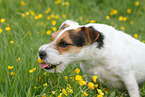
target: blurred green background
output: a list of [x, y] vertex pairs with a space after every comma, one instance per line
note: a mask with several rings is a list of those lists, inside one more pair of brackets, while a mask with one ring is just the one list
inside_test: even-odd
[[[79, 68], [79, 65], [71, 65], [61, 74], [56, 73], [52, 74], [51, 73], [47, 73], [43, 70], [40, 70], [39, 64], [37, 61], [37, 56], [38, 48], [42, 45], [48, 43], [50, 38], [50, 34], [56, 31], [59, 27], [62, 22], [68, 19], [76, 21], [83, 25], [89, 23], [101, 23], [110, 25], [114, 27], [119, 30], [121, 30], [140, 40], [140, 41], [145, 42], [145, 0], [21, 0], [0, 0], [0, 61], [0, 65], [1, 69], [0, 74], [0, 97], [33, 97], [37, 96], [50, 97], [56, 97], [62, 93], [61, 97], [65, 97], [62, 91], [63, 88], [67, 90], [67, 97], [80, 97], [85, 96], [83, 92], [85, 91], [89, 97], [95, 97], [99, 95], [97, 90], [90, 90], [85, 86], [80, 86], [75, 79], [76, 73], [74, 72], [75, 68]], [[104, 92], [104, 97], [112, 97], [121, 96], [123, 93], [108, 89], [106, 94], [106, 88], [99, 83], [100, 84], [98, 88]], [[145, 84], [141, 91], [141, 97], [145, 97]], [[67, 88], [70, 84], [73, 91], [73, 93], [69, 93]], [[82, 70], [79, 75], [83, 76]], [[68, 78], [66, 82], [66, 78]]]

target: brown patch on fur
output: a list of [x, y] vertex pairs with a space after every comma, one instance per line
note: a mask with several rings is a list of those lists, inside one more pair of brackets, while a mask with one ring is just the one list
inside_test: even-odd
[[[80, 28], [73, 30], [69, 30], [63, 33], [57, 40], [55, 44], [53, 44], [56, 50], [58, 50], [58, 52], [62, 55], [70, 52], [71, 53], [78, 53], [80, 51], [82, 51], [80, 50], [84, 47], [77, 47], [73, 42], [69, 35], [70, 31], [72, 32], [70, 33], [76, 34], [82, 29]], [[57, 31], [58, 32], [53, 33], [51, 38], [52, 38], [51, 42], [55, 40], [55, 39], [62, 30], [61, 29]], [[71, 45], [66, 46], [68, 47], [63, 47], [59, 46], [60, 41], [61, 42], [65, 42]]]

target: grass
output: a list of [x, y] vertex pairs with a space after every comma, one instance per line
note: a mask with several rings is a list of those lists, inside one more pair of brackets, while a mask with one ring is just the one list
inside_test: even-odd
[[[42, 45], [48, 43], [50, 37], [49, 33], [45, 33], [49, 30], [54, 31], [53, 27], [58, 28], [62, 22], [67, 19], [71, 19], [80, 23], [81, 24], [86, 24], [92, 22], [102, 23], [114, 26], [117, 30], [123, 30], [133, 36], [136, 35], [135, 38], [137, 38], [144, 43], [145, 37], [145, 14], [144, 16], [145, 10], [145, 0], [138, 0], [139, 5], [135, 5], [136, 0], [117, 0], [119, 1], [111, 0], [57, 0], [26, 0], [22, 1], [16, 0], [0, 0], [0, 20], [5, 19], [5, 22], [0, 22], [0, 35], [0, 65], [1, 69], [0, 74], [0, 97], [56, 97], [63, 92], [62, 97], [66, 96], [63, 89], [65, 89], [68, 97], [80, 97], [85, 96], [83, 92], [85, 91], [89, 97], [95, 97], [99, 94], [95, 88], [94, 90], [88, 89], [88, 85], [82, 86], [75, 80], [75, 76], [78, 75], [85, 76], [83, 75], [82, 71], [78, 74], [73, 71], [77, 68], [80, 68], [79, 65], [71, 65], [61, 74], [57, 73], [51, 74], [53, 73], [47, 73], [43, 70], [40, 70], [39, 64], [37, 61], [37, 56], [38, 48]], [[105, 93], [104, 97], [113, 97], [120, 96], [123, 94], [114, 90], [107, 90], [107, 93], [104, 92], [105, 88], [99, 83], [98, 89], [100, 89]], [[140, 91], [141, 97], [145, 97], [145, 84]], [[6, 26], [12, 28], [8, 31], [5, 30]], [[127, 13], [127, 9], [131, 9], [131, 14]], [[56, 24], [52, 25], [52, 20], [56, 20]], [[71, 93], [67, 87], [71, 87], [73, 93]], [[122, 21], [121, 16], [123, 16], [123, 18], [127, 18], [127, 20]], [[13, 66], [13, 69], [8, 69], [8, 66]], [[110, 15], [111, 11], [115, 15]], [[32, 73], [28, 72], [33, 69]], [[85, 81], [85, 79], [83, 76], [83, 80]], [[117, 11], [117, 13], [113, 11]]]

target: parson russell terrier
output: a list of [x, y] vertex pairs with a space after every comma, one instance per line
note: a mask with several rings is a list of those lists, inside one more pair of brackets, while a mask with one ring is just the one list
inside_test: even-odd
[[[91, 75], [98, 75], [98, 77], [99, 81], [109, 88], [113, 88], [119, 90], [128, 90], [130, 97], [140, 97], [139, 90], [139, 86], [142, 86], [144, 81], [145, 81], [145, 44], [125, 33], [121, 31], [119, 31], [110, 26], [104, 24], [92, 23], [85, 25], [80, 25], [76, 22], [69, 20], [67, 20], [61, 24], [58, 31], [52, 34], [50, 43], [41, 46], [38, 53], [39, 57], [44, 61], [41, 65], [41, 69], [44, 69], [49, 72], [61, 72], [71, 63], [80, 63], [80, 66], [84, 74]], [[91, 81], [92, 79], [88, 77], [86, 77], [87, 81]]]

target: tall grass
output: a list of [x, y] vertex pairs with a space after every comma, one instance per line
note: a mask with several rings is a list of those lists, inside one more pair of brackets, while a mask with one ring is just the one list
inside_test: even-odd
[[[0, 19], [5, 19], [6, 21], [4, 23], [0, 22], [0, 28], [3, 30], [0, 34], [0, 69], [1, 67], [0, 74], [0, 97], [37, 97], [42, 96], [51, 97], [57, 97], [61, 93], [63, 88], [67, 90], [67, 96], [69, 97], [77, 97], [86, 96], [82, 93], [86, 91], [89, 97], [94, 97], [98, 95], [97, 89], [93, 90], [88, 89], [87, 84], [86, 86], [82, 86], [74, 79], [77, 74], [73, 71], [77, 68], [80, 68], [79, 65], [70, 65], [62, 74], [56, 73], [53, 74], [49, 73], [45, 73], [45, 71], [40, 69], [39, 64], [37, 61], [37, 53], [40, 46], [49, 42], [50, 36], [46, 34], [47, 30], [51, 30], [53, 33], [53, 27], [56, 27], [57, 30], [61, 23], [67, 19], [71, 19], [80, 23], [81, 24], [86, 24], [93, 20], [97, 23], [103, 23], [114, 26], [117, 30], [123, 30], [133, 36], [136, 34], [138, 35], [138, 39], [141, 41], [145, 40], [145, 14], [144, 16], [145, 10], [145, 0], [139, 0], [139, 4], [137, 7], [135, 4], [136, 0], [117, 0], [119, 1], [111, 0], [62, 0], [57, 5], [55, 0], [23, 0], [23, 2], [18, 0], [0, 0]], [[123, 94], [114, 90], [108, 90], [107, 93], [104, 92], [105, 88], [99, 82], [99, 88], [105, 93], [104, 97], [111, 97], [120, 96]], [[141, 90], [141, 96], [144, 97], [145, 95], [145, 84]], [[118, 13], [114, 15], [110, 15], [111, 10], [112, 8], [118, 12]], [[126, 21], [120, 21], [119, 18], [121, 16], [128, 18]], [[69, 93], [67, 88], [70, 84], [73, 93]], [[6, 31], [5, 29], [8, 25], [11, 29], [10, 31]], [[28, 71], [36, 67], [35, 71], [31, 73]], [[130, 14], [127, 13], [127, 8], [132, 10]], [[56, 21], [56, 25], [52, 25], [52, 20]], [[43, 16], [36, 19], [36, 16], [39, 16], [41, 13]], [[13, 66], [13, 69], [8, 69], [8, 66]], [[50, 7], [51, 11], [47, 13], [46, 12]], [[83, 76], [82, 70], [79, 75]], [[47, 20], [48, 16], [50, 16], [50, 20]], [[109, 16], [109, 19], [106, 19], [106, 16]], [[14, 75], [10, 74], [14, 71]], [[14, 43], [10, 43], [11, 40]], [[62, 94], [62, 96], [66, 96], [66, 95]], [[35, 15], [32, 14], [34, 11]], [[67, 76], [68, 80], [65, 79]], [[120, 27], [124, 27], [124, 29]], [[45, 82], [47, 85], [45, 86]], [[82, 79], [85, 80], [85, 78]]]

